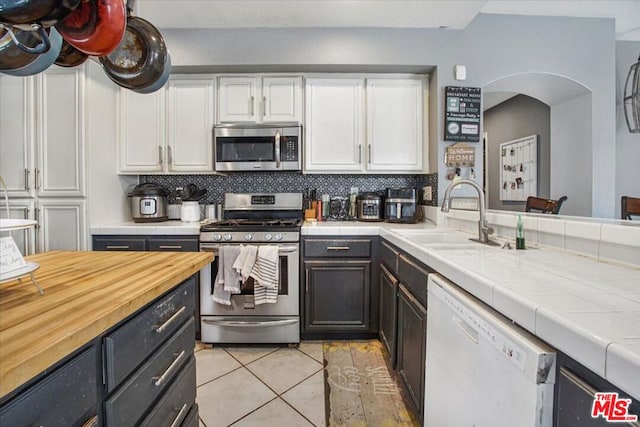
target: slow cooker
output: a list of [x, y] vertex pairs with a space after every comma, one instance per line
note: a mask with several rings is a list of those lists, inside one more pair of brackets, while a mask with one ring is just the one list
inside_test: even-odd
[[153, 183], [144, 183], [136, 186], [128, 195], [130, 202], [131, 214], [134, 222], [159, 222], [168, 220], [167, 209], [167, 191], [163, 186]]
[[363, 193], [357, 197], [357, 218], [361, 221], [383, 221], [383, 207], [382, 196], [375, 193]]

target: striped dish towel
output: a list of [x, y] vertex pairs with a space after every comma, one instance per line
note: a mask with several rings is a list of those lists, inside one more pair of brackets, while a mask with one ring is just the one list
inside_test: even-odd
[[250, 274], [255, 280], [254, 289], [254, 304], [259, 305], [267, 303], [277, 303], [279, 279], [279, 260], [278, 247], [269, 245], [258, 246], [258, 250], [255, 264]]

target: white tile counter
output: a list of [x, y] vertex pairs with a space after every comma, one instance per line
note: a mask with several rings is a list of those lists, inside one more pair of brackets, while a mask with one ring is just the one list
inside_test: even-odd
[[200, 231], [200, 222], [182, 222], [178, 220], [171, 220], [160, 222], [136, 223], [132, 221], [97, 225], [90, 227], [90, 234], [93, 235], [198, 235]]
[[[498, 311], [638, 399], [640, 399], [640, 267], [618, 265], [552, 248], [532, 247], [524, 251], [508, 250], [468, 241], [473, 235], [453, 230], [444, 230], [427, 223], [413, 225], [374, 223], [327, 222], [303, 227], [302, 235], [379, 235], [417, 258]], [[448, 234], [440, 243], [421, 243], [419, 236], [427, 233]]]

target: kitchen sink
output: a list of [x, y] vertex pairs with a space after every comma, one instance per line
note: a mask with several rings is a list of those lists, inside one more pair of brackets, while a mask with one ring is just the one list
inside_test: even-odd
[[451, 243], [469, 243], [469, 237], [454, 230], [448, 231], [419, 231], [399, 231], [396, 233], [413, 242], [421, 244]]

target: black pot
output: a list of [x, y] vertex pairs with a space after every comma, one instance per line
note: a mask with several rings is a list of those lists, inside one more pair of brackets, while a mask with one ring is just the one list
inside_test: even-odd
[[52, 26], [67, 16], [80, 4], [82, 0], [24, 0], [20, 1], [12, 0], [0, 0], [0, 21], [12, 24], [21, 24], [40, 23], [46, 27]]
[[150, 23], [142, 18], [129, 16], [127, 20], [125, 35], [117, 48], [110, 54], [99, 58], [101, 64], [108, 77], [121, 87], [134, 90], [143, 90], [149, 87], [168, 74], [166, 68], [169, 58], [167, 48], [160, 32]]

